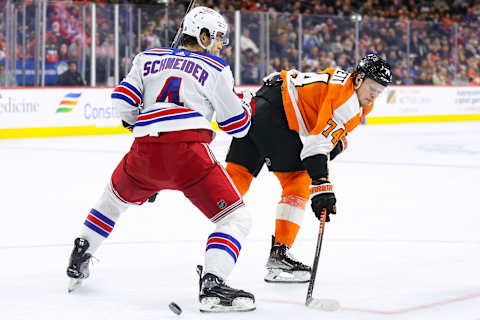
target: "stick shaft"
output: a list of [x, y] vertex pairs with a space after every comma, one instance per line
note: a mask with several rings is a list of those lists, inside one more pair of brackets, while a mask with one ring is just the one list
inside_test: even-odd
[[309, 302], [312, 298], [315, 280], [318, 267], [318, 264], [320, 255], [324, 232], [326, 219], [326, 209], [324, 209], [321, 214], [320, 217], [320, 222], [318, 235], [313, 264], [312, 267], [311, 277], [309, 281], [309, 284], [306, 299], [306, 304], [307, 306]]
[[187, 9], [180, 25], [170, 46], [172, 48], [176, 48], [178, 47], [182, 32], [183, 28], [183, 24], [185, 17], [194, 6], [196, 1], [197, 0], [191, 0], [189, 5]]

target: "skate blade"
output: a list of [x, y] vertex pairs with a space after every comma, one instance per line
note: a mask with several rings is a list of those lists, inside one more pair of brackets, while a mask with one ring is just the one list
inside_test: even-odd
[[69, 284], [67, 290], [69, 294], [78, 288], [83, 284], [83, 279], [70, 279]]
[[311, 274], [307, 271], [299, 271], [287, 272], [282, 270], [276, 269], [270, 269], [267, 274], [264, 278], [265, 282], [270, 283], [305, 283], [309, 282]]
[[246, 298], [238, 298], [234, 299], [231, 306], [228, 306], [219, 304], [220, 299], [216, 298], [204, 298], [201, 302], [199, 308], [201, 312], [217, 313], [226, 312], [243, 312], [252, 311], [256, 309], [254, 301], [250, 299]]

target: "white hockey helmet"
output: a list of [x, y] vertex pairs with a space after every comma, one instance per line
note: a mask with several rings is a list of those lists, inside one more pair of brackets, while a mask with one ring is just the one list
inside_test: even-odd
[[223, 16], [215, 10], [206, 7], [200, 6], [192, 9], [185, 17], [183, 23], [183, 33], [192, 36], [196, 38], [199, 45], [206, 50], [210, 51], [215, 41], [211, 41], [207, 47], [203, 45], [200, 39], [201, 30], [205, 28], [209, 31], [211, 40], [214, 40], [219, 32], [222, 34], [222, 45], [225, 46], [229, 44], [228, 24]]

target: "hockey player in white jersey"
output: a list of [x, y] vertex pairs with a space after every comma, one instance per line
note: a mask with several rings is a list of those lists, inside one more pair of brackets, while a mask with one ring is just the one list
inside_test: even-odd
[[164, 48], [153, 48], [138, 54], [128, 75], [112, 92], [113, 106], [119, 111], [123, 124], [133, 132], [135, 139], [131, 148], [116, 168], [103, 194], [87, 216], [79, 236], [74, 240], [74, 247], [67, 270], [71, 283], [69, 290], [76, 289], [89, 274], [88, 268], [91, 257], [112, 231], [121, 214], [132, 204], [140, 205], [153, 195], [164, 189], [180, 190], [208, 218], [216, 225], [206, 242], [205, 267], [200, 266], [196, 269], [200, 276], [199, 298], [201, 311], [214, 312], [255, 310], [255, 299], [251, 293], [228, 287], [225, 281], [233, 269], [241, 250], [241, 244], [251, 228], [251, 216], [244, 206], [243, 199], [221, 165], [215, 159], [208, 145], [214, 137], [214, 131], [210, 124], [214, 114], [220, 129], [235, 137], [244, 137], [249, 129], [254, 100], [249, 95], [239, 99], [233, 89], [233, 77], [229, 65], [216, 55], [228, 40], [228, 24], [220, 13], [205, 7], [196, 7], [185, 16], [180, 49]]

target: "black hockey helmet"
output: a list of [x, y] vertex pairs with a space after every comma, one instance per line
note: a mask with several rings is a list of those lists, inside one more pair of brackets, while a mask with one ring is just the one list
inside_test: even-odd
[[368, 77], [369, 78], [386, 87], [392, 82], [392, 77], [391, 66], [384, 60], [375, 54], [369, 54], [362, 58], [359, 62], [355, 70], [357, 74], [363, 74], [362, 78]]

